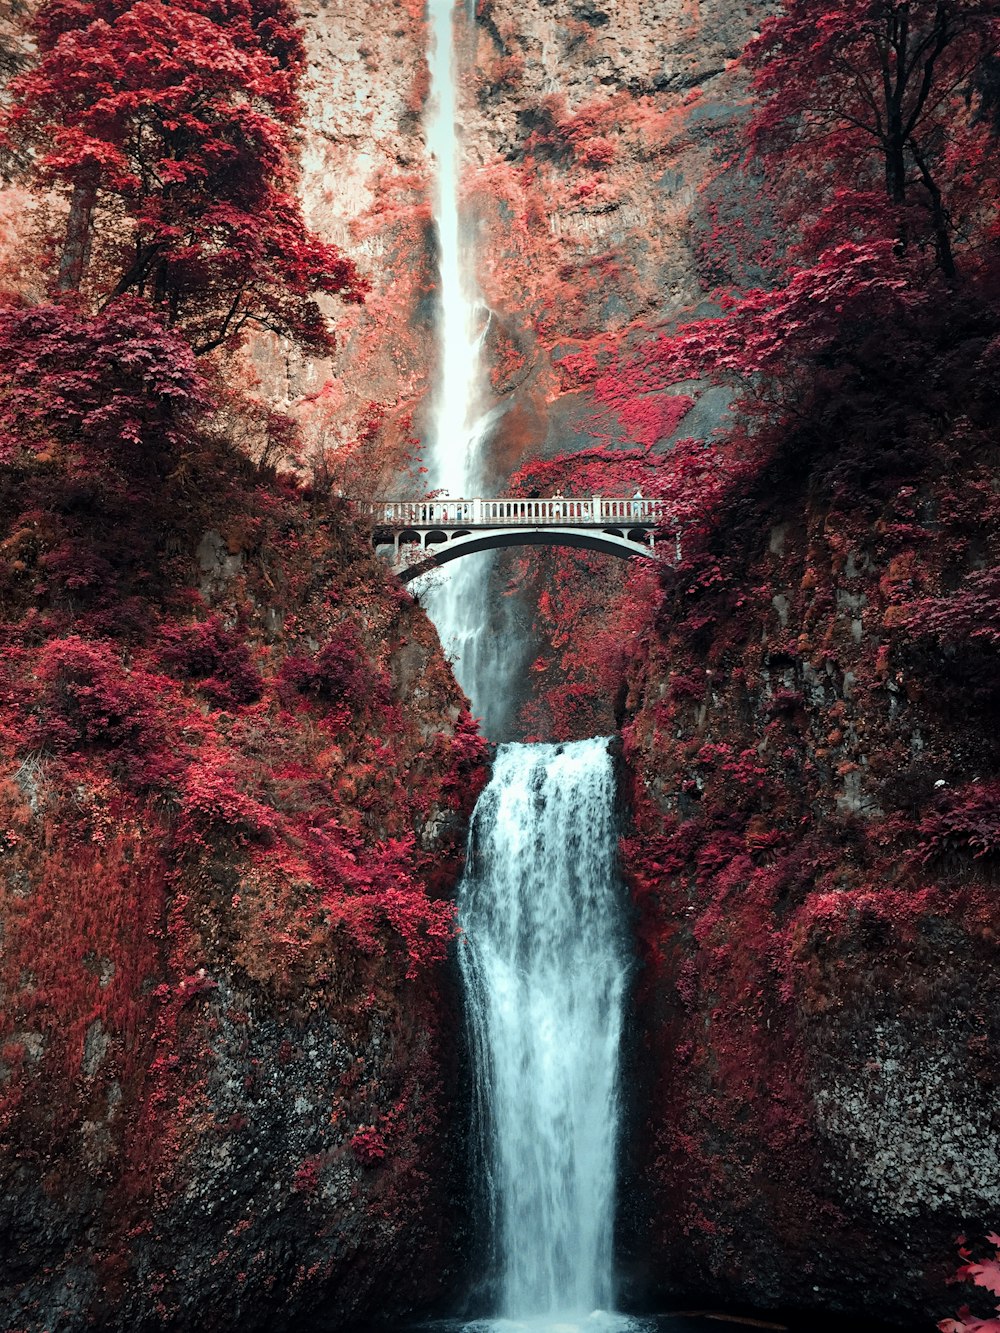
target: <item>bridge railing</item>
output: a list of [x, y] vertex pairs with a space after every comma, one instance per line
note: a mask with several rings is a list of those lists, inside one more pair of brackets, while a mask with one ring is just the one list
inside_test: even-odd
[[555, 496], [543, 498], [521, 498], [515, 497], [421, 500], [391, 500], [367, 503], [361, 506], [371, 517], [375, 525], [394, 529], [405, 528], [539, 525], [600, 526], [627, 524], [633, 526], [655, 526], [666, 510], [663, 501], [641, 497], [592, 497], [582, 498]]

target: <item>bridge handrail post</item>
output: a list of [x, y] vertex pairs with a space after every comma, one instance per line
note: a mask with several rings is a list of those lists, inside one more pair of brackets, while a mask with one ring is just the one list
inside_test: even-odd
[[593, 510], [593, 518], [596, 523], [602, 522], [602, 497], [595, 495], [592, 500]]

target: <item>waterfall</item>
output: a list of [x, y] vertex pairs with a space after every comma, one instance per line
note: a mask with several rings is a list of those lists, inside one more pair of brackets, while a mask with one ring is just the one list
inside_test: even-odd
[[[430, 43], [428, 57], [432, 85], [424, 131], [435, 166], [433, 213], [438, 242], [439, 354], [427, 463], [429, 487], [461, 498], [481, 493], [486, 480], [484, 448], [498, 412], [484, 409], [486, 390], [481, 351], [491, 315], [474, 280], [474, 258], [462, 220], [460, 205], [461, 164], [454, 0], [429, 0]], [[486, 588], [496, 556], [486, 553], [467, 557], [413, 586], [436, 626], [460, 684], [472, 700], [474, 712], [483, 718], [488, 734], [497, 734], [506, 725], [509, 635], [491, 630], [486, 608]], [[467, 24], [464, 12], [458, 23]]]
[[507, 1319], [586, 1316], [613, 1303], [613, 1232], [619, 1099], [619, 1050], [628, 962], [624, 917], [625, 892], [616, 872], [613, 770], [605, 738], [565, 744], [505, 745], [499, 749], [491, 781], [477, 804], [470, 832], [468, 869], [459, 891], [460, 958], [472, 1039], [484, 1173], [498, 1268], [501, 1315]]
[[[605, 739], [562, 745], [504, 745], [498, 752], [493, 778], [477, 805], [471, 828], [469, 867], [459, 892], [460, 956], [473, 1041], [483, 1170], [497, 1260], [501, 1315], [513, 1319], [584, 1316], [611, 1305], [620, 1029], [628, 962], [622, 917], [624, 892], [615, 872], [614, 783]], [[425, 134], [437, 168], [434, 210], [439, 256], [439, 372], [434, 399], [428, 468], [430, 487], [468, 498], [480, 492], [487, 474], [484, 455], [493, 416], [482, 411], [486, 396], [481, 355], [489, 314], [473, 279], [474, 265], [460, 211], [461, 144], [459, 139], [454, 0], [429, 0], [431, 96]], [[434, 576], [421, 595], [476, 711], [492, 735], [503, 727], [518, 646], [490, 620], [485, 602], [492, 555], [465, 557]]]
[[470, 257], [466, 252], [460, 210], [461, 146], [458, 128], [458, 85], [454, 36], [454, 0], [429, 0], [430, 45], [429, 60], [431, 87], [425, 134], [435, 164], [434, 219], [438, 241], [439, 365], [434, 401], [431, 447], [428, 462], [431, 486], [462, 495], [478, 482], [484, 422], [476, 417], [482, 393], [481, 344], [489, 313], [475, 285]]

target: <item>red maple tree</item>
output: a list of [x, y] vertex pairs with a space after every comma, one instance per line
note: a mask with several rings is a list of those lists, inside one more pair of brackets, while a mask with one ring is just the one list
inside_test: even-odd
[[1000, 0], [848, 0], [819, 12], [805, 0], [787, 0], [743, 54], [763, 100], [748, 126], [749, 161], [779, 201], [793, 239], [784, 271], [772, 289], [720, 293], [724, 316], [700, 321], [644, 347], [636, 358], [639, 369], [668, 384], [704, 376], [737, 388], [743, 420], [798, 439], [824, 422], [845, 436], [882, 435], [902, 401], [898, 390], [906, 383], [922, 402], [934, 389], [913, 372], [955, 337], [956, 328], [984, 333], [992, 328], [991, 293], [996, 283], [996, 206], [989, 163], [997, 139], [984, 75], [1000, 50]]
[[357, 303], [366, 289], [350, 260], [307, 230], [295, 192], [297, 178], [290, 134], [300, 112], [295, 93], [304, 58], [299, 31], [286, 0], [190, 0], [186, 3], [49, 0], [38, 12], [32, 29], [40, 56], [34, 68], [15, 79], [5, 128], [8, 147], [34, 146], [33, 171], [40, 182], [69, 196], [68, 216], [60, 247], [57, 288], [82, 292], [99, 307], [127, 293], [145, 297], [203, 353], [234, 339], [250, 324], [266, 328], [318, 351], [329, 350], [332, 336], [315, 296], [321, 292]]
[[[743, 58], [755, 74], [754, 88], [764, 99], [751, 125], [751, 142], [772, 175], [777, 172], [798, 222], [816, 246], [877, 230], [894, 236], [901, 249], [931, 241], [938, 266], [950, 280], [957, 276], [955, 237], [976, 205], [975, 183], [968, 178], [969, 137], [981, 140], [986, 130], [978, 114], [975, 77], [1000, 48], [1000, 4], [995, 0], [845, 0], [819, 8], [809, 0], [785, 0], [781, 12], [768, 21]], [[809, 201], [815, 213], [809, 228]]]

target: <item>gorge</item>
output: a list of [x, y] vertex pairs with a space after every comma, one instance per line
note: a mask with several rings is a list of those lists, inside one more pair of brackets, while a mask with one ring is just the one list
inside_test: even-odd
[[[1000, 772], [1000, 457], [1000, 216], [997, 212], [999, 7], [994, 0], [649, 0], [394, 0], [377, 7], [346, 0], [45, 0], [0, 9], [0, 1328], [14, 1332], [401, 1329], [431, 1318], [451, 1327], [705, 1330], [715, 1317], [801, 1331], [842, 1327], [991, 1333], [997, 1324]], [[657, 525], [648, 559], [564, 545], [478, 552], [404, 585], [374, 548], [386, 508], [502, 499], [533, 527], [532, 505], [648, 505]]]

